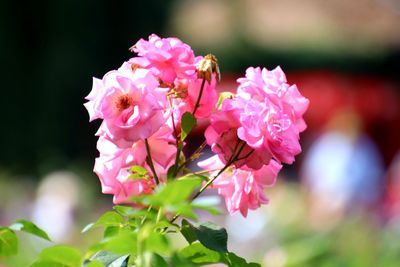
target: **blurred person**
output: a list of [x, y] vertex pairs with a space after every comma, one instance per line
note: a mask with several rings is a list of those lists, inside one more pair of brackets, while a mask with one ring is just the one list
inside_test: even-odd
[[53, 241], [58, 242], [66, 242], [72, 237], [71, 232], [74, 226], [74, 212], [79, 202], [79, 190], [80, 186], [78, 182], [78, 178], [74, 173], [65, 171], [59, 171], [47, 175], [41, 182], [37, 191], [37, 196], [33, 206], [32, 221], [45, 230]]
[[311, 146], [305, 157], [301, 172], [302, 180], [309, 195], [310, 205], [310, 222], [312, 226], [321, 229], [328, 229], [336, 225], [347, 212], [354, 212], [365, 211], [376, 208], [381, 199], [383, 190], [383, 161], [381, 155], [373, 141], [362, 131], [362, 121], [358, 114], [350, 110], [341, 110], [334, 115], [328, 123], [327, 129]]

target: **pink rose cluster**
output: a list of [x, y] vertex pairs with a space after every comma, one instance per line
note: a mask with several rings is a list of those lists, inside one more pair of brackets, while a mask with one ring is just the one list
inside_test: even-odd
[[130, 197], [145, 194], [151, 194], [159, 183], [166, 183], [167, 170], [176, 163], [179, 151], [181, 117], [185, 112], [189, 112], [197, 119], [208, 119], [210, 124], [205, 133], [207, 143], [216, 155], [200, 163], [201, 167], [208, 169], [220, 169], [221, 172], [212, 173], [213, 185], [225, 199], [227, 208], [230, 213], [240, 212], [245, 217], [249, 209], [255, 209], [268, 202], [264, 192], [265, 187], [273, 185], [283, 163], [291, 164], [301, 149], [299, 142], [299, 134], [307, 128], [302, 116], [308, 108], [309, 101], [300, 94], [296, 85], [288, 85], [284, 72], [278, 67], [271, 71], [258, 68], [248, 68], [245, 77], [238, 79], [239, 85], [235, 95], [224, 100], [217, 106], [218, 95], [215, 87], [220, 76], [215, 56], [196, 56], [189, 45], [176, 38], [161, 38], [153, 33], [148, 40], [139, 40], [131, 49], [136, 55], [123, 63], [121, 67], [104, 75], [102, 79], [94, 78], [92, 90], [86, 98], [89, 101], [84, 104], [89, 113], [90, 121], [97, 119], [103, 120], [96, 134], [99, 137], [97, 147], [100, 154], [95, 163], [94, 171], [99, 177], [103, 193], [114, 195], [114, 204], [134, 204]]
[[[92, 90], [86, 98], [89, 101], [84, 104], [90, 116], [90, 121], [97, 119], [102, 119], [101, 126], [96, 134], [99, 138], [97, 145], [100, 155], [95, 162], [94, 172], [99, 176], [103, 193], [114, 195], [114, 204], [131, 203], [130, 197], [143, 194], [151, 194], [156, 186], [156, 180], [149, 164], [146, 141], [150, 149], [152, 161], [160, 183], [165, 183], [167, 171], [174, 163], [176, 153], [175, 140], [172, 118], [176, 118], [174, 123], [179, 125], [181, 116], [186, 110], [191, 112], [196, 101], [202, 80], [197, 77], [196, 67], [203, 57], [196, 57], [190, 46], [175, 38], [161, 38], [154, 34], [147, 40], [141, 39], [130, 49], [138, 55], [121, 64], [120, 68], [109, 72], [101, 79], [94, 78]], [[198, 118], [209, 116], [214, 108], [217, 101], [214, 79], [210, 84], [206, 84], [203, 92], [198, 111], [194, 116]], [[147, 170], [147, 174], [139, 177], [132, 172], [132, 166], [141, 166]]]
[[235, 96], [224, 100], [219, 110], [212, 114], [210, 120], [211, 122], [205, 133], [206, 141], [216, 155], [210, 160], [200, 163], [201, 167], [215, 168], [229, 164], [233, 164], [229, 172], [225, 172], [217, 178], [213, 184], [224, 198], [229, 212], [234, 213], [239, 211], [243, 216], [247, 215], [248, 209], [255, 209], [268, 202], [264, 192], [265, 187], [273, 185], [283, 163], [290, 164], [294, 162], [294, 157], [302, 151], [299, 142], [299, 134], [307, 128], [302, 116], [309, 106], [309, 100], [301, 95], [296, 85], [289, 85], [282, 69], [278, 67], [271, 71], [265, 69], [249, 67], [246, 72], [246, 77], [237, 79], [239, 84]]

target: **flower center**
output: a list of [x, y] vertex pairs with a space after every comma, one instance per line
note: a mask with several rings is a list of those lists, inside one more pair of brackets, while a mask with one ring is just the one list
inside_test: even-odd
[[132, 99], [129, 95], [125, 94], [118, 97], [115, 103], [117, 110], [121, 112], [122, 111], [128, 108], [132, 105]]

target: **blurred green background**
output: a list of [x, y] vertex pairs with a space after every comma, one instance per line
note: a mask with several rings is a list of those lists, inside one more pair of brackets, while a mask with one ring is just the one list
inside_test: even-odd
[[[65, 231], [77, 233], [70, 235], [54, 232], [60, 241], [85, 245], [78, 230], [102, 211], [111, 207], [111, 197], [101, 195], [98, 180], [91, 171], [97, 154], [95, 133], [100, 122], [89, 123], [87, 113], [83, 106], [84, 98], [91, 89], [92, 77], [102, 77], [108, 70], [115, 69], [132, 56], [128, 49], [139, 39], [154, 33], [164, 37], [177, 36], [192, 46], [196, 54], [213, 53], [218, 57], [222, 74], [221, 90], [234, 90], [236, 78], [242, 76], [247, 66], [264, 66], [271, 69], [279, 64], [287, 74], [289, 83], [297, 83], [302, 93], [312, 101], [306, 117], [309, 127], [302, 137], [304, 151], [292, 167], [286, 166], [278, 186], [269, 189], [271, 203], [242, 222], [239, 217], [221, 217], [217, 220], [227, 225], [229, 233], [240, 232], [232, 240], [230, 247], [262, 262], [266, 266], [397, 266], [400, 259], [399, 235], [400, 191], [399, 149], [400, 115], [400, 3], [395, 0], [328, 1], [308, 0], [301, 1], [233, 0], [116, 1], [90, 0], [47, 1], [3, 1], [0, 10], [0, 28], [1, 82], [0, 110], [3, 115], [0, 137], [0, 224], [7, 224], [21, 217], [40, 221], [42, 209], [51, 210], [51, 203], [59, 203], [67, 216], [48, 220], [50, 226], [62, 220], [66, 221]], [[371, 173], [367, 166], [377, 165], [379, 180], [370, 182], [359, 181], [348, 185], [323, 169], [334, 183], [324, 183], [324, 174], [318, 182], [308, 178], [314, 167], [307, 168], [307, 162], [314, 162], [310, 152], [321, 136], [333, 129], [354, 140], [354, 136], [368, 136], [377, 157], [366, 163], [353, 161], [359, 168], [346, 173], [350, 180], [363, 170]], [[377, 196], [368, 203], [357, 200], [356, 189]], [[256, 232], [255, 237], [239, 238], [248, 234], [233, 226], [245, 223]], [[332, 204], [330, 197], [344, 191], [349, 192], [339, 204]], [[8, 266], [24, 266], [29, 259], [12, 259]], [[64, 196], [55, 201], [42, 197], [49, 193], [54, 197]], [[327, 159], [335, 163], [339, 156]], [[29, 254], [29, 241], [24, 252]], [[195, 138], [201, 138], [201, 130]], [[329, 191], [330, 184], [336, 185]]]

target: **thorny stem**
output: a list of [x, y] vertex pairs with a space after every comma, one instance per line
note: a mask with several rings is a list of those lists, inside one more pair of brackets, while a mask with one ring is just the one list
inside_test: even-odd
[[153, 174], [153, 176], [155, 180], [157, 185], [160, 183], [155, 169], [151, 155], [150, 149], [147, 138], [145, 139], [145, 143], [147, 154], [147, 163], [148, 163], [151, 170]]
[[200, 105], [200, 102], [203, 92], [206, 80], [207, 79], [203, 78], [199, 94], [195, 104], [194, 109], [192, 113], [193, 117], [194, 116], [196, 112]]

